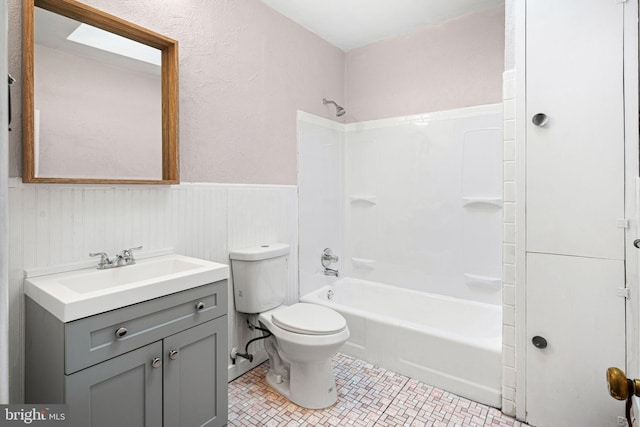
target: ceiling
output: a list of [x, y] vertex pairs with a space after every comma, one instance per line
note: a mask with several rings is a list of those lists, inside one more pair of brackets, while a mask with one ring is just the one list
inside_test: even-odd
[[266, 4], [342, 50], [346, 51], [423, 28], [469, 13], [504, 3], [504, 0], [261, 0]]

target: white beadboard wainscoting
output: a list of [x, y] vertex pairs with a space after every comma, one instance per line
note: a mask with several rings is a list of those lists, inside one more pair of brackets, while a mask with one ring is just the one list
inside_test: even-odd
[[[23, 285], [23, 270], [89, 260], [88, 252], [104, 251], [112, 255], [126, 248], [143, 245], [145, 251], [173, 248], [176, 253], [227, 264], [229, 250], [271, 242], [281, 242], [290, 244], [289, 277], [287, 304], [298, 301], [297, 255], [297, 186], [214, 184], [185, 183], [173, 186], [81, 185], [25, 184], [18, 179], [12, 179], [9, 184], [10, 348], [10, 381], [12, 402], [23, 401], [23, 350], [24, 346]], [[246, 316], [235, 313], [231, 279], [229, 285], [229, 348], [238, 347], [243, 351], [245, 343], [257, 334], [246, 329]], [[233, 378], [265, 360], [266, 355], [259, 340], [249, 348], [256, 356], [252, 364], [242, 358], [234, 367], [229, 359], [229, 378]]]

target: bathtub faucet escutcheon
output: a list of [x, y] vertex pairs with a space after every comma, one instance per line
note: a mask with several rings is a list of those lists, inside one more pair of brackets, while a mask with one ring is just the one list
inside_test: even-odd
[[338, 256], [334, 255], [330, 248], [325, 248], [321, 256], [321, 263], [324, 269], [324, 275], [338, 277], [339, 273], [337, 269], [332, 269], [328, 267], [334, 262], [338, 262]]

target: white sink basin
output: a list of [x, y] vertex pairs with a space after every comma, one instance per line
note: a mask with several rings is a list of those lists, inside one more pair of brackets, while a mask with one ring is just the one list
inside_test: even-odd
[[132, 265], [104, 270], [93, 268], [29, 278], [25, 279], [25, 294], [41, 305], [63, 322], [67, 322], [195, 287], [228, 278], [230, 268], [226, 265], [184, 256], [172, 254], [163, 256], [138, 260]]

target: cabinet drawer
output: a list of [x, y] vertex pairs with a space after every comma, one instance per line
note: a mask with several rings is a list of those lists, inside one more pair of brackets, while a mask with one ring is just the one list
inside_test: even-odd
[[135, 349], [186, 329], [226, 314], [227, 310], [227, 281], [224, 280], [104, 313], [70, 322], [65, 324], [65, 373], [69, 374]]

